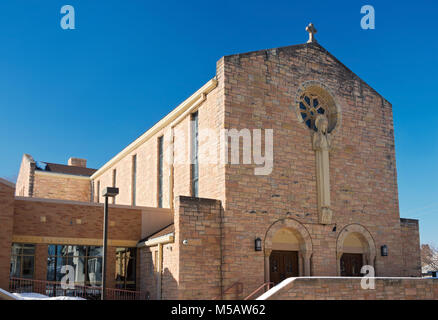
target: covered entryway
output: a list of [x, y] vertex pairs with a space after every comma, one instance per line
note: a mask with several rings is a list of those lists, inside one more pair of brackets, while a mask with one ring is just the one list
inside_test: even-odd
[[270, 268], [270, 280], [275, 285], [286, 279], [286, 278], [299, 276], [298, 251], [287, 251], [275, 250], [271, 252], [269, 260]]
[[312, 242], [308, 231], [302, 224], [295, 220], [289, 218], [276, 221], [271, 225], [266, 234], [264, 245], [265, 261], [265, 282], [273, 282], [276, 284], [289, 277], [310, 276], [311, 272]]
[[371, 235], [365, 227], [357, 224], [352, 224], [343, 228], [340, 233], [337, 240], [337, 250], [338, 276], [362, 276], [360, 272], [363, 265], [370, 265], [374, 267], [375, 263], [376, 251], [374, 241]]

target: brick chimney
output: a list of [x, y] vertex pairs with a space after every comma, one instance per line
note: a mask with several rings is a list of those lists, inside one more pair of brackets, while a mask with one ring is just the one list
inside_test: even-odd
[[73, 166], [82, 167], [86, 168], [87, 162], [87, 160], [85, 159], [71, 157], [70, 159], [69, 157], [68, 164], [69, 166]]

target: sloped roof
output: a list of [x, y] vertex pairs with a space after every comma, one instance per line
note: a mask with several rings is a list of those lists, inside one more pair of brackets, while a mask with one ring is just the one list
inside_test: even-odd
[[98, 171], [96, 169], [74, 166], [59, 164], [44, 162], [37, 162], [36, 165], [36, 170], [41, 171], [57, 173], [74, 175], [83, 176], [91, 176], [94, 172]]
[[165, 227], [152, 234], [140, 240], [139, 242], [143, 242], [156, 238], [170, 234], [174, 233], [175, 232], [175, 228], [174, 223], [172, 223]]
[[5, 179], [1, 178], [0, 179], [0, 183], [1, 183], [11, 188], [15, 188], [15, 184]]

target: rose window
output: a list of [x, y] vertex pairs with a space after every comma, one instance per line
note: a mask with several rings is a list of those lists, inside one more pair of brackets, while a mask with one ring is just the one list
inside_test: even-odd
[[322, 102], [317, 95], [305, 93], [301, 96], [299, 104], [300, 110], [299, 110], [302, 118], [305, 124], [311, 129], [317, 131], [315, 124], [315, 120], [318, 114], [324, 114], [329, 117], [328, 113], [328, 109]]

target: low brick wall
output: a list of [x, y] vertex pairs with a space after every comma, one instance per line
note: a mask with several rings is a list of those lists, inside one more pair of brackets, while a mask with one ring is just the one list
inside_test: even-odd
[[438, 279], [409, 278], [374, 278], [375, 282], [375, 289], [362, 289], [361, 284], [362, 278], [344, 277], [302, 277], [287, 279], [258, 298], [258, 300], [417, 300], [433, 300], [438, 299]]

